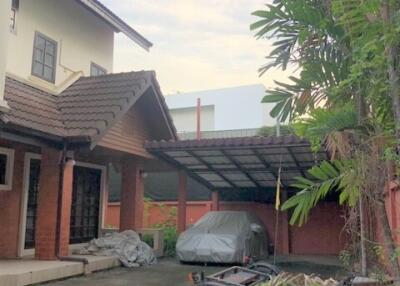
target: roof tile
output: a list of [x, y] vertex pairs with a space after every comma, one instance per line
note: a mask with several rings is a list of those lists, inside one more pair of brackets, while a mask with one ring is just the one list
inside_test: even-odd
[[[117, 120], [152, 86], [159, 92], [155, 95], [162, 98], [154, 72], [148, 71], [111, 74], [93, 77], [81, 77], [59, 95], [53, 95], [12, 78], [6, 77], [5, 97], [10, 107], [10, 111], [0, 117], [4, 124], [9, 124], [35, 130], [49, 135], [66, 138], [80, 136], [94, 137], [106, 131]], [[160, 100], [162, 107], [167, 113], [167, 120], [176, 138], [176, 132], [164, 100]]]

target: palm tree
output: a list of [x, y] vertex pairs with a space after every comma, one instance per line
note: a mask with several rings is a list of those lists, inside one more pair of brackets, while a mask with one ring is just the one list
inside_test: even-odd
[[[290, 77], [292, 83], [288, 84], [277, 82], [277, 88], [268, 90], [263, 101], [276, 103], [270, 114], [284, 122], [289, 117], [298, 134], [308, 138], [317, 150], [324, 143], [332, 156], [332, 162], [324, 162], [308, 171], [310, 178], [297, 178], [298, 182], [294, 186], [302, 190], [283, 205], [283, 209], [294, 208], [291, 223], [305, 223], [311, 209], [330, 192], [340, 192], [339, 203], [346, 203], [353, 208], [359, 206], [361, 220], [364, 212], [363, 201], [364, 196], [378, 209], [380, 222], [384, 231], [385, 244], [389, 251], [394, 253], [395, 247], [386, 214], [383, 195], [386, 167], [382, 156], [394, 147], [390, 139], [396, 125], [396, 134], [400, 136], [400, 75], [398, 70], [400, 29], [396, 25], [399, 19], [393, 8], [399, 11], [398, 2], [389, 0], [350, 1], [338, 0], [276, 0], [266, 9], [252, 13], [260, 19], [250, 26], [252, 30], [257, 30], [256, 37], [272, 39], [275, 49], [267, 56], [268, 62], [260, 68], [260, 75], [272, 68], [286, 69], [289, 64], [300, 68], [300, 77]], [[390, 259], [395, 276], [400, 278], [400, 270], [396, 259]], [[371, 180], [371, 174], [375, 174], [375, 180]]]

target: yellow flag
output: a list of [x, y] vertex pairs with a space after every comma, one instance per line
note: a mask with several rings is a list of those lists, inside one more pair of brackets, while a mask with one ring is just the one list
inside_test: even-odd
[[281, 177], [281, 168], [279, 168], [278, 176], [277, 180], [276, 191], [276, 197], [275, 208], [277, 211], [280, 210], [280, 203], [281, 205], [280, 198], [280, 192], [281, 180], [280, 175]]

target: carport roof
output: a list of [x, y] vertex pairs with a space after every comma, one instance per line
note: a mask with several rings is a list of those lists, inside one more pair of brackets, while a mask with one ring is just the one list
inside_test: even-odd
[[289, 136], [250, 137], [232, 138], [223, 138], [192, 140], [147, 142], [145, 147], [149, 152], [179, 169], [183, 169], [192, 177], [213, 190], [224, 189], [247, 189], [275, 187], [280, 167], [281, 167], [281, 181], [283, 186], [289, 186], [294, 183], [296, 176], [307, 176], [306, 170], [323, 160], [327, 159], [327, 153], [322, 149], [315, 153], [310, 149], [310, 143], [306, 140], [293, 135]]

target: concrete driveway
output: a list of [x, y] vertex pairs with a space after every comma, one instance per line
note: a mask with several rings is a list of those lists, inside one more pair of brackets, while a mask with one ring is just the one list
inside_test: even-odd
[[193, 285], [188, 281], [187, 277], [190, 272], [199, 271], [205, 271], [208, 275], [224, 268], [222, 267], [204, 267], [200, 265], [181, 265], [173, 259], [161, 259], [157, 265], [129, 269], [121, 267], [106, 271], [95, 273], [88, 276], [82, 277], [71, 278], [67, 280], [42, 284], [48, 286], [113, 286], [158, 286], [163, 285], [186, 286]]
[[[175, 286], [188, 286], [193, 284], [188, 282], [187, 276], [190, 272], [199, 271], [203, 271], [207, 274], [211, 274], [230, 266], [210, 266], [206, 267], [199, 265], [182, 265], [173, 259], [162, 259], [156, 265], [139, 268], [127, 269], [129, 268], [117, 268], [107, 271], [98, 272], [84, 277], [77, 277], [62, 281], [47, 283], [46, 286], [158, 286], [162, 285]], [[285, 271], [298, 273], [300, 272], [309, 274], [314, 273], [326, 278], [330, 277], [341, 278], [344, 274], [342, 269], [335, 263], [329, 261], [318, 259], [314, 261], [306, 261], [302, 258], [296, 259], [291, 258], [279, 261], [278, 265]]]

